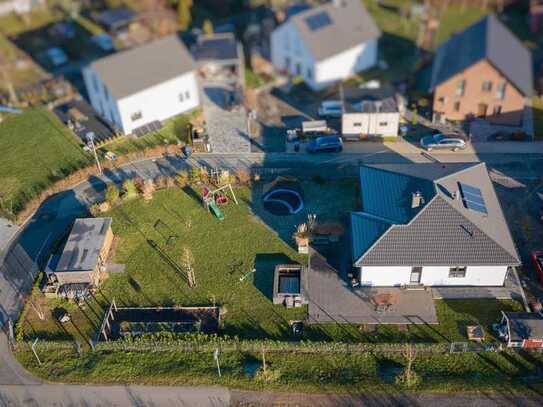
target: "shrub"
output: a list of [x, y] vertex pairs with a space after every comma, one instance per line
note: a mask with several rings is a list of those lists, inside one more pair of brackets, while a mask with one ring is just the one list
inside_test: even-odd
[[239, 169], [236, 171], [236, 175], [237, 183], [238, 183], [242, 185], [248, 185], [251, 181], [251, 176], [250, 172], [246, 169]]
[[94, 216], [97, 216], [100, 212], [100, 204], [96, 203], [96, 204], [91, 205], [89, 209], [90, 213]]
[[113, 184], [109, 184], [106, 190], [105, 197], [105, 201], [111, 205], [113, 205], [119, 198], [119, 189]]
[[157, 190], [166, 188], [167, 184], [167, 181], [165, 176], [163, 175], [159, 175], [154, 179], [155, 186]]
[[175, 180], [178, 186], [182, 188], [186, 186], [188, 184], [189, 180], [189, 174], [186, 170], [182, 170], [176, 173]]
[[265, 368], [267, 369], [259, 368], [257, 371], [255, 377], [257, 381], [265, 383], [272, 383], [276, 382], [280, 380], [282, 375], [280, 369], [273, 369], [269, 367]]
[[132, 180], [137, 190], [141, 193], [143, 193], [144, 181], [143, 177], [137, 176], [132, 179]]
[[124, 195], [126, 198], [130, 198], [137, 195], [138, 191], [133, 180], [125, 180], [123, 183], [123, 187]]
[[397, 376], [395, 380], [397, 384], [401, 386], [409, 389], [413, 389], [419, 386], [422, 382], [421, 376], [412, 370], [409, 373], [406, 368], [402, 373]]

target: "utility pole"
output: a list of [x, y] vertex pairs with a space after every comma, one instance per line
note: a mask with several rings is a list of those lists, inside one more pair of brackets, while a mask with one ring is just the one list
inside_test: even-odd
[[37, 353], [35, 349], [35, 347], [39, 339], [40, 338], [36, 338], [31, 347], [32, 350], [36, 358], [39, 365], [41, 365], [42, 364]]
[[218, 376], [221, 377], [221, 373], [219, 361], [219, 348], [216, 348], [213, 354], [213, 356], [217, 366]]
[[86, 132], [86, 137], [88, 144], [89, 148], [91, 148], [93, 152], [94, 156], [99, 172], [100, 175], [102, 175], [102, 170], [97, 154], [94, 142], [95, 134], [92, 132], [88, 132], [87, 134]]

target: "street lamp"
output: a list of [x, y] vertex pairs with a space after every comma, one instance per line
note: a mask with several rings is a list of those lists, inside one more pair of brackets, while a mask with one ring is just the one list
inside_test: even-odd
[[87, 143], [88, 147], [92, 149], [94, 156], [99, 172], [100, 175], [102, 175], [102, 170], [97, 154], [94, 142], [95, 134], [92, 132], [87, 132], [86, 135]]

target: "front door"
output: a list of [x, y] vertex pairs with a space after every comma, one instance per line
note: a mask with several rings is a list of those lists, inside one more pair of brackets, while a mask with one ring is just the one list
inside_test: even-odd
[[410, 283], [413, 284], [420, 284], [421, 281], [422, 267], [413, 267], [411, 271], [410, 279]]

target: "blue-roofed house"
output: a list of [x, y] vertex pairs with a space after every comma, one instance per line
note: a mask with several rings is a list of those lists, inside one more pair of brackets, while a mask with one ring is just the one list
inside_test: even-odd
[[358, 271], [358, 278], [363, 286], [399, 286], [411, 284], [429, 286], [503, 286], [508, 269], [521, 263], [496, 194], [484, 163], [474, 164], [430, 164], [367, 165], [360, 168], [360, 182], [362, 210], [351, 214], [351, 235], [353, 265]]

